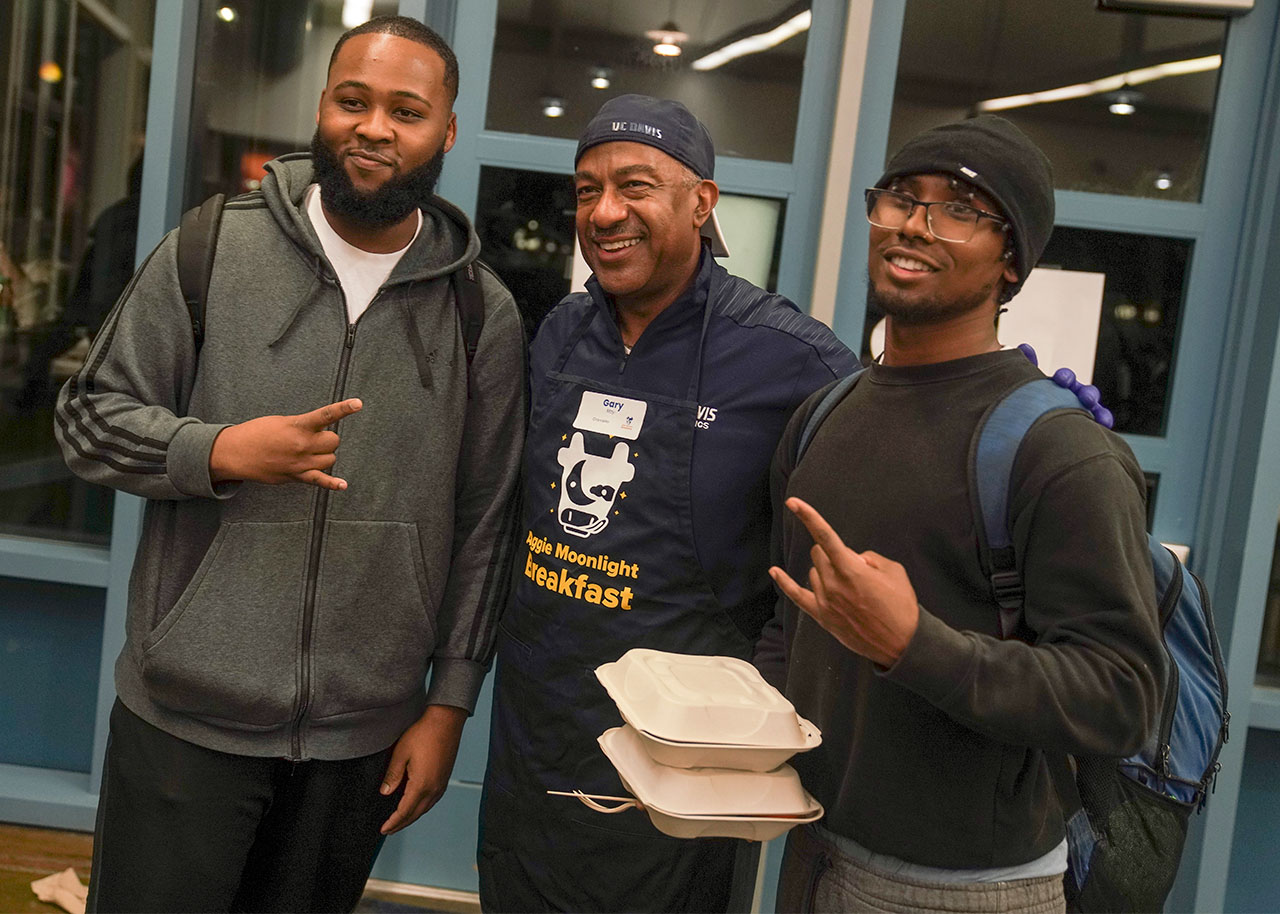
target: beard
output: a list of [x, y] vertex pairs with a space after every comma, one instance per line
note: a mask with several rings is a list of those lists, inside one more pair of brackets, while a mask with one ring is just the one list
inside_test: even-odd
[[318, 128], [312, 137], [313, 180], [319, 185], [325, 207], [340, 217], [367, 228], [378, 229], [398, 224], [431, 198], [442, 170], [445, 154], [443, 144], [428, 161], [409, 171], [394, 175], [381, 186], [367, 193], [357, 190], [335, 153], [324, 141]]
[[993, 283], [964, 296], [947, 299], [932, 298], [926, 299], [912, 299], [893, 290], [878, 290], [868, 274], [866, 299], [868, 310], [891, 317], [901, 325], [929, 325], [970, 313], [988, 301], [995, 287]]

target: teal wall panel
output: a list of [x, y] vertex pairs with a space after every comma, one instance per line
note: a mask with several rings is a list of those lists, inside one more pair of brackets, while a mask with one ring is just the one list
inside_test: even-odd
[[1280, 869], [1276, 868], [1277, 832], [1280, 819], [1280, 732], [1249, 729], [1238, 806], [1249, 814], [1237, 816], [1232, 844], [1232, 856], [1227, 885], [1225, 910], [1229, 912], [1250, 912], [1273, 911], [1280, 907]]
[[437, 804], [413, 825], [387, 839], [372, 873], [373, 878], [412, 883], [465, 891], [477, 891], [478, 877], [475, 868], [475, 854], [478, 826], [476, 813], [479, 803], [480, 788], [476, 785], [459, 783], [454, 781]]
[[99, 588], [0, 577], [0, 696], [0, 763], [89, 773], [92, 758], [99, 657], [103, 628], [103, 591]]

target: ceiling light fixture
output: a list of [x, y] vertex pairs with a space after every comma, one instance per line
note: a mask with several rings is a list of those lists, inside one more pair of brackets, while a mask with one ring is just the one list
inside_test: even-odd
[[1137, 110], [1134, 104], [1135, 99], [1133, 95], [1123, 91], [1115, 94], [1108, 107], [1109, 112], [1115, 115], [1125, 116], [1134, 114]]
[[235, 9], [229, 6], [221, 6], [216, 13], [217, 17], [224, 22], [229, 23], [235, 21], [237, 17], [237, 13]]
[[1168, 77], [1209, 71], [1220, 68], [1222, 63], [1222, 55], [1212, 55], [1204, 57], [1170, 62], [1137, 69], [1087, 82], [1046, 90], [981, 101], [976, 106], [977, 110], [985, 112], [997, 111], [1121, 91], [1128, 86], [1134, 86]]
[[365, 22], [372, 16], [373, 0], [343, 0], [341, 15], [341, 21], [344, 28], [352, 28]]
[[804, 10], [769, 31], [745, 37], [734, 41], [693, 61], [691, 67], [696, 70], [703, 71], [711, 70], [742, 56], [763, 51], [773, 47], [810, 28], [812, 17], [811, 10]]
[[554, 96], [545, 96], [541, 99], [542, 109], [542, 113], [547, 117], [553, 118], [562, 116], [565, 112], [566, 108], [566, 103], [563, 98]]
[[1172, 186], [1173, 182], [1171, 174], [1167, 171], [1162, 171], [1156, 178], [1154, 183], [1156, 188], [1162, 191], [1169, 190]]
[[600, 90], [606, 89], [610, 87], [611, 83], [612, 72], [609, 68], [601, 66], [593, 69], [590, 83], [593, 88]]
[[654, 54], [666, 57], [678, 57], [682, 52], [682, 44], [688, 41], [689, 35], [681, 31], [674, 21], [668, 21], [659, 29], [646, 31], [646, 37], [655, 42], [652, 49]]

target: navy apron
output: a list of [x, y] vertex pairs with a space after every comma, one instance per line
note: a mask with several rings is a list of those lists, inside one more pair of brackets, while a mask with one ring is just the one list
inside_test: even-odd
[[749, 658], [752, 646], [719, 605], [698, 562], [692, 530], [691, 471], [703, 348], [710, 311], [705, 305], [697, 360], [690, 368], [686, 396], [680, 400], [565, 373], [566, 363], [593, 320], [609, 320], [604, 309], [593, 309], [580, 323], [541, 384], [525, 448], [525, 524], [514, 570], [513, 599], [499, 626], [492, 734], [481, 816], [480, 868], [482, 901], [488, 910], [726, 910], [737, 842], [725, 839], [678, 840], [660, 834], [640, 810], [606, 815], [589, 810], [573, 798], [546, 796], [548, 788], [617, 796], [624, 792], [615, 770], [595, 741], [602, 732], [623, 723], [615, 705], [594, 676], [594, 669], [635, 647]]

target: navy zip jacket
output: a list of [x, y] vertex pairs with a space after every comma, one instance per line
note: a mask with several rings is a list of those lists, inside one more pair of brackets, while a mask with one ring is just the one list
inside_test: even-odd
[[767, 573], [771, 522], [768, 483], [770, 459], [790, 415], [813, 391], [857, 368], [858, 360], [824, 324], [800, 312], [792, 302], [730, 274], [704, 248], [697, 276], [686, 291], [647, 327], [629, 355], [625, 352], [611, 302], [593, 276], [587, 283], [587, 292], [567, 296], [542, 323], [531, 349], [532, 408], [537, 411], [540, 386], [589, 310], [597, 313], [564, 367], [566, 373], [625, 385], [654, 394], [683, 400], [697, 355], [704, 307], [712, 308], [705, 342], [693, 465], [690, 476], [697, 556], [714, 594], [744, 635], [753, 643], [773, 611], [776, 595]]

